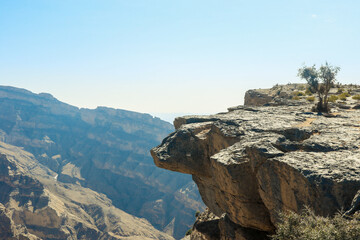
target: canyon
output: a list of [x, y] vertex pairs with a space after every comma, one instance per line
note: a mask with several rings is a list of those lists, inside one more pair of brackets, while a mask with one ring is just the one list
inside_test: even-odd
[[[204, 208], [196, 186], [190, 176], [164, 170], [157, 168], [153, 163], [149, 152], [152, 147], [160, 143], [161, 139], [174, 130], [172, 125], [150, 115], [129, 111], [104, 107], [93, 109], [78, 108], [62, 102], [47, 93], [36, 94], [27, 90], [12, 87], [0, 86], [0, 141], [7, 144], [18, 147], [31, 154], [38, 164], [50, 171], [52, 176], [56, 174], [57, 184], [70, 184], [76, 188], [89, 189], [99, 195], [103, 194], [110, 203], [119, 211], [123, 211], [136, 217], [146, 219], [157, 229], [179, 240], [193, 223], [195, 219], [194, 213]], [[78, 202], [77, 195], [73, 195], [73, 201]], [[9, 198], [10, 192], [2, 197]], [[9, 202], [1, 202], [5, 207]]]
[[22, 239], [26, 240], [45, 239], [136, 239], [153, 239], [170, 240], [175, 238], [154, 228], [147, 220], [135, 217], [115, 207], [109, 198], [88, 188], [72, 183], [64, 183], [57, 180], [58, 174], [43, 165], [30, 153], [25, 151], [18, 147], [0, 142], [0, 187], [1, 191], [0, 216], [0, 239]]

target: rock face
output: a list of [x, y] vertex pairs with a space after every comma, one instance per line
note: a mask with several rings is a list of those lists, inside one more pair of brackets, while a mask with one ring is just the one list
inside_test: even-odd
[[107, 239], [111, 240], [120, 239], [157, 239], [170, 240], [172, 237], [155, 229], [148, 221], [132, 216], [113, 206], [111, 202], [106, 196], [75, 184], [58, 182], [56, 179], [58, 175], [38, 162], [33, 155], [16, 147], [0, 142], [0, 187], [1, 191], [0, 204], [0, 239], [7, 239], [92, 239]]
[[286, 85], [275, 85], [273, 88], [269, 89], [260, 89], [248, 90], [245, 94], [244, 101], [244, 105], [249, 106], [253, 106], [276, 105], [289, 105], [289, 100], [293, 97], [292, 93], [296, 90], [304, 89], [306, 88], [306, 84], [290, 84]]
[[245, 93], [244, 105], [261, 106], [270, 102], [273, 100], [273, 96], [267, 93], [259, 91], [251, 90], [250, 90]]
[[28, 152], [32, 153], [39, 162], [58, 174], [57, 181], [64, 183], [71, 183], [86, 187], [106, 195], [116, 207], [138, 217], [143, 217], [147, 219], [158, 229], [171, 233], [177, 238], [183, 237], [187, 229], [191, 226], [195, 219], [194, 212], [203, 209], [203, 205], [195, 185], [189, 176], [160, 169], [153, 164], [149, 151], [153, 146], [159, 144], [162, 138], [174, 130], [172, 125], [152, 116], [129, 111], [100, 107], [96, 109], [80, 109], [61, 102], [56, 99], [49, 94], [35, 94], [23, 89], [0, 86], [0, 137], [0, 141], [24, 148]]
[[[279, 221], [279, 212], [288, 210], [298, 212], [306, 205], [314, 209], [315, 213], [324, 216], [331, 216], [340, 209], [350, 209], [352, 201], [360, 186], [360, 110], [333, 108], [334, 114], [320, 115], [308, 111], [312, 106], [306, 103], [299, 106], [237, 107], [231, 108], [229, 112], [208, 116], [189, 116], [175, 119], [176, 131], [164, 139], [161, 145], [151, 150], [155, 164], [159, 167], [184, 173], [191, 174], [199, 189], [202, 199], [212, 213], [219, 218], [218, 226], [221, 239], [259, 239], [255, 236], [264, 236], [260, 239], [266, 239], [264, 232], [273, 233]], [[201, 239], [201, 237], [191, 234], [192, 239]], [[203, 239], [211, 239], [204, 234]], [[198, 229], [195, 223], [194, 230]]]

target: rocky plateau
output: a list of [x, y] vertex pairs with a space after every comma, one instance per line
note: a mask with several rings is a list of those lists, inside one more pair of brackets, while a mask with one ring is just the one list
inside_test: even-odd
[[152, 149], [151, 153], [155, 163], [158, 167], [191, 175], [198, 187], [202, 198], [209, 209], [199, 215], [187, 239], [217, 239], [264, 240], [275, 231], [280, 220], [279, 213], [285, 211], [299, 212], [307, 205], [317, 214], [323, 216], [331, 216], [341, 209], [352, 213], [360, 209], [360, 130], [360, 118], [359, 101], [352, 97], [360, 93], [360, 86], [342, 86], [331, 90], [331, 96], [341, 91], [348, 91], [350, 96], [331, 103], [331, 113], [321, 114], [309, 111], [314, 104], [305, 97], [293, 97], [295, 93], [305, 90], [306, 84], [292, 84], [269, 89], [248, 91], [245, 96], [245, 105], [229, 108], [228, 112], [205, 116], [188, 116], [177, 118], [174, 123], [176, 131], [167, 136], [158, 147]]

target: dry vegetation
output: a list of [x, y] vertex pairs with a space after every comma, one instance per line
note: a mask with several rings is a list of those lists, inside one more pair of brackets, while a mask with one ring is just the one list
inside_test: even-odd
[[345, 218], [339, 213], [332, 217], [333, 218], [316, 216], [313, 211], [307, 208], [300, 214], [298, 214], [291, 212], [281, 214], [282, 222], [278, 227], [275, 235], [270, 237], [274, 240], [348, 240], [356, 240], [360, 239], [360, 212], [351, 217]]
[[355, 100], [360, 100], [360, 94], [356, 94], [358, 95], [355, 95], [351, 98]]

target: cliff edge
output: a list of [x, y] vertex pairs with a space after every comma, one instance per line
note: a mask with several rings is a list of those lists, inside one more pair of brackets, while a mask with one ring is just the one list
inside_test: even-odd
[[[319, 216], [331, 216], [340, 209], [349, 210], [354, 197], [360, 188], [360, 111], [356, 101], [349, 97], [340, 105], [336, 103], [332, 104], [332, 113], [325, 115], [309, 112], [313, 103], [300, 99], [294, 100], [289, 98], [289, 94], [264, 101], [264, 90], [254, 94], [255, 90], [247, 93], [246, 104], [258, 106], [240, 106], [232, 108], [226, 113], [207, 116], [189, 116], [177, 118], [174, 123], [176, 131], [164, 139], [161, 145], [150, 150], [155, 163], [159, 167], [183, 173], [191, 174], [199, 189], [202, 198], [209, 210], [199, 215], [193, 229], [190, 239], [267, 239], [268, 235], [274, 232], [279, 221], [279, 212], [288, 210], [298, 212], [306, 206], [310, 206]], [[262, 100], [252, 99], [250, 94]]]

